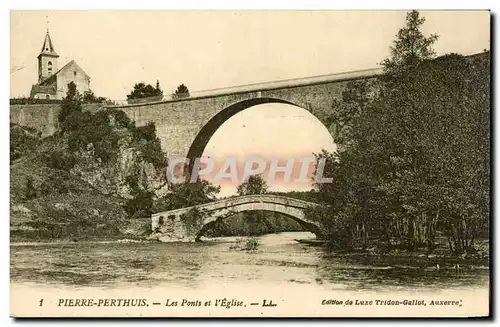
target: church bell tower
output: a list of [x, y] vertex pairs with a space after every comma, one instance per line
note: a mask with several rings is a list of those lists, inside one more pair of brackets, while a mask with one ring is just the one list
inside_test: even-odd
[[58, 70], [58, 66], [57, 62], [59, 55], [55, 52], [53, 44], [51, 40], [50, 35], [48, 29], [47, 30], [44, 42], [43, 47], [40, 53], [37, 58], [38, 58], [38, 78], [39, 82], [51, 76]]

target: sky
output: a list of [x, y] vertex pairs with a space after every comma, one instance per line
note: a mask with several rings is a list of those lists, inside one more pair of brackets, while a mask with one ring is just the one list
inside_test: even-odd
[[[48, 22], [51, 38], [59, 57], [59, 67], [73, 59], [91, 76], [91, 88], [96, 95], [119, 101], [124, 100], [135, 83], [143, 81], [154, 85], [158, 79], [165, 94], [169, 94], [181, 83], [187, 85], [191, 92], [261, 82], [337, 73], [355, 70], [375, 68], [387, 56], [395, 35], [404, 24], [406, 11], [248, 11], [244, 12], [218, 11], [49, 11], [11, 11], [11, 97], [26, 96], [37, 79], [37, 56], [41, 50]], [[235, 115], [219, 128], [207, 145], [204, 154], [222, 161], [229, 156], [242, 158], [251, 154], [269, 159], [312, 155], [322, 149], [333, 150], [337, 147], [327, 129], [313, 116], [304, 109], [281, 104], [269, 104], [252, 107]], [[474, 54], [490, 48], [490, 20], [488, 11], [431, 11], [421, 13], [427, 20], [423, 28], [425, 34], [437, 33], [440, 37], [434, 47], [438, 55], [449, 53]], [[287, 185], [277, 182], [269, 184], [272, 190], [306, 190], [310, 185]], [[223, 183], [220, 197], [235, 194], [236, 185]]]
[[[301, 168], [300, 159], [311, 157], [323, 149], [333, 152], [337, 149], [332, 137], [328, 130], [316, 117], [306, 110], [292, 105], [272, 103], [268, 104], [256, 105], [237, 114], [223, 124], [215, 133], [206, 146], [203, 156], [212, 158], [215, 163], [213, 171], [206, 179], [213, 182], [214, 177], [220, 172], [224, 162], [228, 158], [235, 158], [238, 164], [237, 175], [237, 182], [233, 183], [228, 179], [222, 180], [220, 196], [228, 196], [236, 193], [237, 187], [243, 178], [245, 160], [256, 157], [264, 159], [267, 167], [262, 175], [267, 181], [271, 191], [303, 191], [311, 189], [313, 183], [297, 183]], [[289, 183], [284, 181], [284, 174], [276, 174], [274, 179], [268, 177], [272, 159], [279, 159], [279, 166], [285, 166], [288, 159], [293, 168]], [[312, 178], [314, 166], [310, 165], [308, 178]]]
[[[192, 92], [209, 89], [259, 82], [328, 74], [375, 67], [384, 58], [398, 29], [404, 25], [405, 11], [146, 11], [11, 11], [11, 41], [10, 45], [11, 97], [28, 95], [31, 87], [37, 80], [37, 56], [41, 49], [48, 24], [52, 40], [59, 55], [59, 67], [73, 59], [91, 76], [91, 87], [96, 95], [108, 97], [114, 100], [124, 100], [136, 82], [144, 81], [153, 84], [158, 80], [167, 95], [183, 82]], [[453, 52], [468, 54], [480, 52], [489, 46], [489, 11], [431, 11], [421, 13], [427, 20], [423, 27], [426, 34], [437, 33], [441, 36], [434, 48], [439, 54]]]

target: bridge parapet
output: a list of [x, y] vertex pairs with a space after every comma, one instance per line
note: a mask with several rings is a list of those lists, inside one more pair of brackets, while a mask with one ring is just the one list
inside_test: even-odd
[[224, 209], [248, 203], [263, 202], [268, 203], [285, 205], [291, 207], [300, 208], [304, 209], [310, 207], [318, 206], [319, 204], [298, 199], [283, 196], [267, 194], [258, 194], [256, 195], [249, 195], [226, 198], [216, 201], [189, 207], [171, 210], [152, 214], [152, 227], [154, 230], [158, 225], [158, 220], [160, 216], [164, 217], [181, 215], [195, 208], [204, 211], [212, 211]]
[[383, 70], [379, 68], [368, 69], [321, 75], [282, 80], [263, 82], [212, 89], [202, 90], [191, 92], [189, 97], [176, 98], [171, 95], [166, 95], [159, 99], [155, 97], [146, 98], [142, 101], [137, 101], [137, 103], [131, 103], [124, 100], [116, 100], [114, 105], [107, 105], [107, 107], [115, 107], [113, 108], [140, 106], [146, 103], [152, 104], [156, 103], [189, 101], [199, 99], [203, 99], [229, 95], [271, 90], [296, 87], [307, 85], [312, 85], [337, 82], [349, 80], [364, 79], [371, 78], [383, 75]]

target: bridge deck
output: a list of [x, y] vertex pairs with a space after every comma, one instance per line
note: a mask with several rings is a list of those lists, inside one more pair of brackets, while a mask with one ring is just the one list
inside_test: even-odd
[[123, 102], [116, 105], [106, 105], [105, 107], [115, 108], [126, 107], [141, 106], [145, 104], [155, 104], [169, 102], [189, 101], [195, 99], [209, 98], [227, 95], [253, 92], [280, 89], [310, 85], [329, 83], [347, 80], [351, 80], [375, 77], [383, 74], [382, 68], [367, 69], [330, 74], [281, 80], [272, 81], [227, 87], [190, 92], [190, 97], [173, 99], [171, 95], [166, 95], [160, 100], [153, 100], [155, 97], [150, 101], [138, 103], [129, 103]]
[[305, 208], [319, 206], [319, 204], [302, 200], [277, 195], [263, 194], [259, 194], [257, 195], [252, 195], [240, 196], [222, 199], [214, 202], [211, 202], [194, 206], [177, 209], [152, 214], [152, 218], [160, 216], [177, 215], [182, 214], [194, 208], [201, 210], [207, 210], [211, 211], [248, 203], [265, 202], [265, 203], [280, 204], [292, 207], [301, 208]]

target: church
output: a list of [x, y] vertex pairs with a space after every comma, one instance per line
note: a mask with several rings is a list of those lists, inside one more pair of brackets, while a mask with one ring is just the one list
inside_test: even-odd
[[58, 60], [59, 56], [56, 52], [48, 30], [47, 31], [42, 49], [38, 57], [38, 83], [32, 86], [30, 94], [30, 98], [45, 99], [60, 99], [65, 98], [69, 82], [74, 82], [79, 92], [82, 96], [90, 92], [90, 77], [73, 59], [59, 69]]

